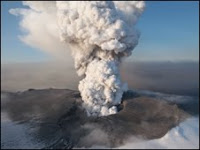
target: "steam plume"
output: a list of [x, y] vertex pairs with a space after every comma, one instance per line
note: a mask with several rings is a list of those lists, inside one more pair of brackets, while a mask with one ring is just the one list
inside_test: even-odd
[[116, 104], [120, 104], [123, 92], [127, 90], [127, 85], [121, 81], [118, 68], [121, 58], [131, 55], [131, 52], [138, 43], [139, 36], [139, 32], [133, 28], [138, 18], [144, 10], [144, 2], [118, 2], [106, 1], [100, 2], [96, 1], [90, 2], [83, 1], [75, 2], [69, 2], [59, 1], [56, 3], [57, 9], [57, 14], [61, 40], [67, 43], [72, 51], [78, 75], [85, 77], [79, 82], [79, 89], [86, 109], [88, 114], [98, 116], [113, 114], [117, 112]]
[[117, 112], [116, 105], [120, 103], [123, 92], [127, 89], [127, 85], [121, 81], [118, 67], [122, 58], [129, 56], [134, 48], [138, 44], [139, 32], [133, 28], [142, 12], [143, 12], [145, 4], [141, 1], [122, 2], [104, 1], [96, 1], [90, 2], [84, 1], [70, 2], [60, 1], [56, 2], [46, 1], [27, 1], [22, 4], [30, 8], [19, 8], [9, 10], [11, 14], [23, 16], [19, 26], [27, 33], [20, 37], [21, 40], [32, 47], [36, 47], [52, 54], [56, 55], [67, 56], [62, 52], [69, 48], [71, 49], [78, 75], [83, 77], [79, 84], [79, 89], [86, 109], [89, 115], [99, 116], [112, 114]]

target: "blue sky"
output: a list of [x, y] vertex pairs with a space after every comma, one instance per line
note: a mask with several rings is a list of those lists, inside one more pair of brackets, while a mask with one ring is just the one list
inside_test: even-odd
[[[141, 32], [141, 37], [138, 45], [133, 52], [133, 55], [129, 59], [137, 60], [142, 61], [199, 61], [199, 2], [183, 2], [179, 1], [175, 2], [152, 2], [148, 1], [146, 4], [146, 8], [137, 25], [137, 27]], [[11, 8], [18, 8], [25, 7], [19, 2], [1, 2], [1, 55], [2, 63], [13, 62], [30, 62], [45, 61], [51, 58], [49, 55], [40, 50], [32, 48], [19, 40], [18, 35], [22, 34], [19, 25], [20, 18], [9, 14], [8, 10]]]

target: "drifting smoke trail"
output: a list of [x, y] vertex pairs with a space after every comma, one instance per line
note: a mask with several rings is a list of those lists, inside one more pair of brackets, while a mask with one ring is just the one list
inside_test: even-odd
[[99, 1], [88, 2], [84, 1], [74, 2], [69, 2], [59, 1], [56, 3], [57, 9], [57, 14], [61, 40], [68, 44], [72, 51], [78, 75], [85, 77], [79, 82], [79, 89], [84, 103], [84, 107], [86, 108], [88, 115], [100, 116], [105, 115], [113, 114], [117, 112], [116, 104], [120, 104], [123, 92], [127, 90], [127, 85], [121, 82], [118, 68], [121, 58], [131, 55], [131, 52], [138, 43], [139, 36], [139, 32], [133, 28], [138, 18], [144, 10], [144, 2], [119, 2], [105, 1], [97, 2]]

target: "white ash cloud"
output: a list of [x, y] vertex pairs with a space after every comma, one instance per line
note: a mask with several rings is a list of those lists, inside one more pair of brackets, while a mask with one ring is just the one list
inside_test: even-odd
[[123, 92], [127, 90], [127, 85], [121, 81], [118, 67], [122, 58], [130, 56], [132, 51], [138, 43], [140, 32], [133, 27], [142, 13], [146, 4], [142, 1], [124, 2], [102, 1], [92, 1], [94, 2], [84, 1], [69, 2], [61, 1], [54, 2], [48, 1], [27, 1], [22, 4], [30, 8], [19, 8], [10, 10], [10, 14], [18, 15], [22, 17], [20, 24], [20, 27], [27, 33], [19, 38], [30, 46], [39, 48], [54, 55], [65, 57], [65, 59], [69, 59], [64, 53], [71, 49], [72, 54], [78, 75], [84, 77], [79, 84], [79, 89], [87, 111], [89, 115], [99, 116], [112, 114], [117, 112], [117, 108], [114, 106], [120, 103]]
[[67, 47], [64, 43], [60, 42], [58, 31], [58, 28], [56, 18], [57, 18], [56, 13], [56, 2], [54, 1], [23, 1], [22, 4], [26, 7], [22, 8], [14, 8], [9, 10], [10, 13], [20, 18], [19, 26], [22, 33], [23, 34], [19, 35], [19, 39], [27, 45], [31, 47], [36, 48], [46, 53], [51, 55], [55, 58], [57, 59], [61, 59], [65, 60], [68, 55], [68, 59], [70, 59], [70, 54], [67, 50], [66, 52]]
[[[127, 90], [127, 85], [122, 82], [120, 76], [118, 68], [121, 58], [130, 55], [132, 51], [138, 43], [139, 36], [139, 32], [135, 30], [134, 25], [144, 8], [144, 2], [132, 2], [124, 3], [108, 1], [100, 2], [97, 1], [93, 2], [66, 2], [61, 1], [57, 2], [58, 22], [60, 30], [61, 40], [67, 43], [72, 51], [78, 75], [83, 76], [83, 80], [80, 81], [79, 88], [84, 104], [89, 115], [102, 116], [112, 114], [117, 112], [117, 109], [115, 105], [120, 104], [123, 92]], [[134, 18], [129, 21], [130, 15]]]

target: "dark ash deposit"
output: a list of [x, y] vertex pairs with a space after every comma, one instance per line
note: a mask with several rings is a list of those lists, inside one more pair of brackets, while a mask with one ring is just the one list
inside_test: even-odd
[[[85, 147], [90, 147], [94, 145], [102, 145], [108, 147], [117, 147], [124, 143], [129, 137], [133, 136], [144, 139], [155, 139], [163, 136], [172, 128], [176, 126], [192, 114], [193, 115], [199, 113], [198, 101], [190, 101], [190, 106], [188, 102], [178, 103], [159, 99], [151, 95], [143, 95], [137, 92], [129, 91], [123, 95], [123, 103], [117, 108], [120, 110], [117, 114], [100, 117], [87, 117], [85, 110], [81, 107], [82, 101], [79, 92], [66, 89], [46, 89], [38, 90], [30, 89], [26, 91], [14, 93], [5, 92], [1, 92], [1, 106], [2, 112], [6, 112], [12, 121], [17, 124], [26, 124], [31, 129], [29, 134], [35, 139], [44, 145], [42, 148], [62, 148]], [[4, 142], [5, 148], [9, 148], [9, 146]], [[2, 135], [3, 140], [6, 135]]]

